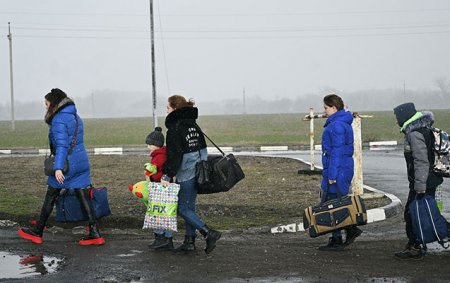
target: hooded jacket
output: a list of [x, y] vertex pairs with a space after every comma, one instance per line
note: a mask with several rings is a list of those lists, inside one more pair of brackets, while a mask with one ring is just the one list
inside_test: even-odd
[[[77, 114], [76, 107], [71, 99], [67, 98], [58, 105], [58, 109], [50, 116], [45, 118], [49, 123], [49, 139], [51, 152], [55, 155], [54, 170], [63, 169], [67, 158], [69, 162], [69, 170], [64, 175], [65, 179], [63, 184], [59, 184], [54, 176], [49, 176], [46, 184], [54, 188], [78, 189], [87, 187], [91, 184], [90, 171], [90, 165], [87, 153], [84, 144], [84, 129], [83, 122]], [[76, 118], [78, 121], [78, 126], [75, 143], [72, 152], [69, 157], [69, 150], [71, 146], [76, 127]]]
[[433, 134], [429, 128], [434, 124], [434, 116], [432, 112], [423, 112], [419, 112], [406, 122], [401, 129], [404, 134], [404, 154], [407, 166], [407, 171], [409, 184], [409, 188], [418, 192], [424, 193], [427, 188], [435, 188], [443, 182], [443, 178], [438, 176], [433, 173], [432, 168], [435, 156], [433, 151], [434, 141]]
[[164, 163], [166, 160], [166, 146], [164, 146], [154, 150], [150, 153], [151, 160], [150, 163], [156, 166], [157, 169], [156, 173], [150, 176], [150, 179], [155, 182], [160, 182], [161, 178], [163, 174], [162, 171], [162, 167]]
[[[322, 159], [323, 169], [322, 174], [323, 178], [321, 186], [322, 190], [326, 191], [329, 186], [329, 193], [336, 193], [336, 186], [338, 187], [342, 195], [347, 195], [354, 173], [354, 163], [353, 159], [354, 145], [354, 138], [352, 126], [353, 118], [352, 113], [344, 110], [339, 110], [333, 114], [326, 120], [322, 137]], [[336, 184], [329, 185], [328, 180], [336, 180]]]
[[167, 158], [162, 170], [164, 174], [170, 177], [177, 176], [177, 181], [185, 181], [191, 178], [195, 177], [195, 164], [201, 159], [207, 159], [206, 142], [203, 134], [196, 124], [196, 120], [198, 117], [198, 109], [195, 107], [183, 107], [175, 110], [168, 114], [165, 121], [165, 125], [167, 129], [166, 140], [166, 146]]

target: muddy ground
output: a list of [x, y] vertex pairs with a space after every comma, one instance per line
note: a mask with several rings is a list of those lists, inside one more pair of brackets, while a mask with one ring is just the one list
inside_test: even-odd
[[[247, 177], [236, 185], [230, 192], [198, 196], [198, 210], [200, 215], [210, 226], [225, 230], [236, 229], [247, 229], [253, 227], [270, 226], [301, 220], [305, 207], [317, 203], [321, 175], [309, 176], [298, 174], [298, 170], [308, 168], [304, 164], [296, 160], [284, 158], [258, 157], [237, 157]], [[133, 196], [128, 189], [128, 185], [144, 179], [143, 163], [148, 162], [148, 156], [142, 155], [90, 155], [93, 186], [103, 186], [108, 188], [108, 194], [112, 215], [101, 220], [101, 226], [108, 228], [135, 228], [142, 227], [145, 211], [145, 206]], [[46, 190], [46, 178], [43, 173], [42, 164], [44, 157], [0, 158], [0, 219], [11, 219], [25, 225], [29, 220], [37, 218]], [[388, 199], [372, 199], [367, 201], [368, 208], [378, 207], [388, 203]], [[51, 226], [55, 225], [68, 228], [78, 225], [55, 223], [51, 217], [47, 225]], [[180, 227], [183, 228], [183, 222], [180, 220]]]
[[[450, 253], [436, 247], [421, 261], [398, 261], [392, 255], [405, 245], [404, 226], [401, 215], [363, 226], [364, 232], [355, 243], [342, 252], [321, 252], [316, 248], [327, 241], [327, 236], [312, 239], [303, 233], [270, 234], [267, 228], [276, 223], [286, 223], [291, 220], [299, 220], [303, 209], [306, 205], [317, 201], [318, 176], [298, 176], [297, 171], [301, 165], [296, 161], [284, 159], [260, 158], [238, 158], [248, 177], [229, 193], [206, 196], [199, 196], [199, 207], [203, 218], [223, 230], [223, 236], [213, 253], [207, 256], [203, 251], [204, 240], [197, 238], [197, 251], [191, 254], [178, 254], [171, 252], [152, 252], [148, 248], [152, 235], [140, 229], [143, 209], [126, 189], [126, 183], [140, 180], [141, 174], [136, 166], [146, 160], [145, 156], [128, 157], [124, 156], [95, 156], [91, 158], [93, 166], [93, 181], [110, 188], [110, 201], [114, 214], [102, 222], [106, 245], [98, 247], [81, 247], [77, 245], [80, 229], [72, 228], [78, 224], [55, 225], [45, 232], [43, 245], [36, 245], [20, 239], [16, 233], [18, 226], [0, 227], [0, 250], [19, 254], [24, 257], [35, 254], [60, 257], [58, 272], [16, 281], [39, 282], [259, 282], [450, 282]], [[41, 165], [42, 157], [28, 158], [13, 161], [8, 158], [1, 158], [1, 208], [10, 211], [1, 215], [0, 220], [6, 216], [14, 218], [20, 223], [25, 224], [33, 217], [41, 204], [45, 188], [40, 173], [23, 173], [24, 168]], [[22, 212], [15, 215], [11, 213], [11, 197], [7, 203], [3, 197], [17, 194], [25, 197], [14, 204]], [[183, 237], [182, 232], [174, 234], [176, 245], [181, 243]], [[371, 205], [383, 205], [386, 200], [367, 201]], [[28, 184], [33, 183], [33, 191], [23, 181]], [[135, 175], [122, 174], [126, 170]], [[262, 221], [267, 214], [267, 222]], [[220, 221], [228, 217], [232, 220]], [[37, 203], [29, 204], [30, 199]], [[0, 280], [9, 282], [14, 280]]]

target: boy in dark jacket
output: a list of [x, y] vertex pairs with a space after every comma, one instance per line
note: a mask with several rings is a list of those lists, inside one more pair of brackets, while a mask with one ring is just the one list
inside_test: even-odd
[[406, 234], [408, 238], [408, 242], [403, 250], [395, 254], [396, 257], [402, 259], [422, 259], [424, 254], [421, 245], [416, 242], [416, 238], [412, 230], [412, 222], [409, 210], [409, 204], [416, 198], [423, 197], [426, 193], [434, 198], [436, 189], [443, 182], [443, 178], [435, 175], [432, 169], [434, 158], [433, 146], [434, 146], [433, 134], [430, 128], [434, 122], [434, 116], [432, 112], [417, 112], [413, 103], [405, 103], [394, 108], [394, 112], [398, 124], [401, 128], [401, 132], [405, 134], [404, 141], [404, 156], [406, 161], [409, 184], [409, 193], [404, 212], [404, 217], [406, 224]]

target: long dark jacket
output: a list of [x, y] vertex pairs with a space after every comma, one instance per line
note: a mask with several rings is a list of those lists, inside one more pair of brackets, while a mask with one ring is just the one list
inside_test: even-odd
[[[183, 107], [175, 110], [167, 115], [165, 122], [165, 125], [167, 129], [166, 140], [167, 159], [163, 167], [163, 173], [170, 177], [176, 176], [181, 166], [183, 159], [183, 155], [188, 153], [197, 152], [202, 149], [206, 149], [206, 142], [203, 134], [196, 125], [196, 120], [198, 117], [198, 109], [195, 107]], [[195, 170], [195, 163], [193, 163], [194, 168]]]
[[[336, 192], [336, 185], [339, 189], [341, 194], [344, 195], [348, 194], [350, 185], [354, 174], [354, 163], [353, 159], [354, 145], [353, 147], [354, 139], [353, 130], [351, 125], [353, 120], [352, 113], [344, 110], [339, 110], [332, 115], [326, 120], [322, 137], [322, 159], [323, 169], [322, 173], [323, 179], [321, 184], [322, 190], [327, 190], [329, 187], [329, 192], [334, 193]], [[336, 184], [329, 185], [327, 180], [336, 180]]]
[[[90, 171], [90, 165], [84, 142], [84, 128], [82, 119], [77, 114], [76, 108], [72, 100], [65, 98], [59, 105], [55, 113], [46, 118], [49, 123], [49, 140], [51, 149], [55, 156], [54, 170], [63, 169], [67, 158], [69, 162], [69, 171], [64, 174], [65, 179], [63, 184], [59, 184], [54, 176], [49, 176], [47, 182], [48, 185], [54, 188], [58, 188], [75, 189], [84, 188], [91, 184]], [[69, 150], [75, 133], [76, 123], [76, 118], [78, 121], [78, 126], [74, 148], [69, 156]]]
[[434, 143], [433, 134], [429, 128], [434, 122], [434, 116], [432, 112], [419, 112], [413, 117], [417, 117], [405, 123], [407, 124], [403, 126], [402, 131], [405, 135], [404, 140], [404, 154], [407, 166], [407, 171], [409, 183], [409, 188], [418, 192], [425, 192], [427, 188], [435, 188], [443, 182], [443, 178], [434, 174], [432, 170], [432, 166], [434, 163], [434, 154], [433, 149]]

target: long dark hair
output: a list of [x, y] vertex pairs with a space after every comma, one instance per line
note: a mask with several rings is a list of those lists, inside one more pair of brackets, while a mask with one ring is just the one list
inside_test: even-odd
[[67, 97], [66, 93], [61, 90], [57, 88], [53, 88], [49, 93], [45, 95], [45, 99], [49, 102], [50, 102], [50, 105], [47, 112], [50, 113], [54, 113], [54, 111], [55, 109], [62, 100]]
[[323, 100], [323, 103], [328, 106], [331, 107], [335, 106], [337, 110], [341, 110], [344, 109], [344, 103], [342, 99], [342, 98], [335, 94], [330, 94], [326, 96], [325, 96]]

